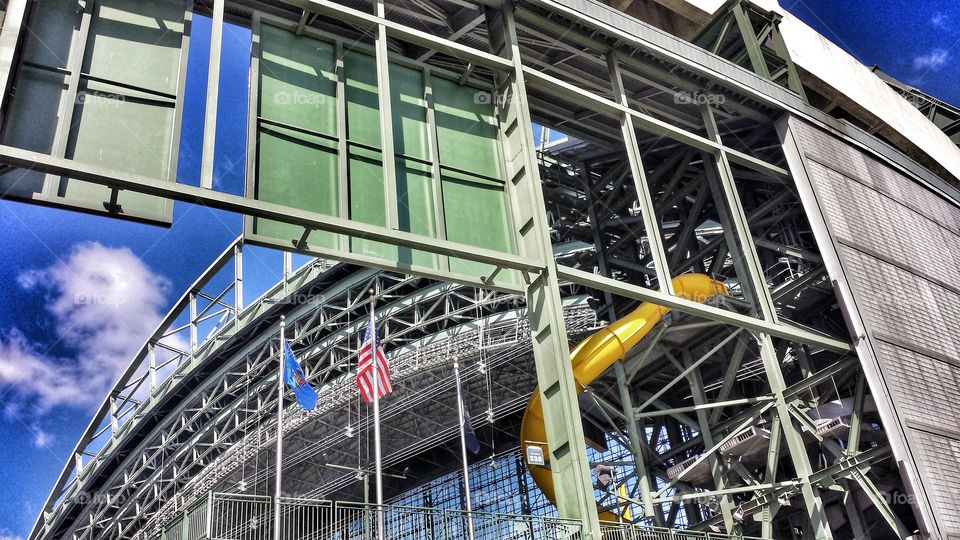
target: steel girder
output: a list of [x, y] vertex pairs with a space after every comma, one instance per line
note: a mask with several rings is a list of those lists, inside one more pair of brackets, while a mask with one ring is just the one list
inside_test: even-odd
[[[435, 348], [434, 362], [444, 361], [452, 349], [442, 336], [457, 327], [479, 336], [472, 345], [503, 338], [504, 326], [522, 343], [525, 322], [516, 297], [361, 269], [345, 272], [342, 266], [332, 268], [319, 260], [300, 269], [240, 313], [240, 323], [225, 320], [194, 348], [196, 353], [177, 352], [184, 359], [174, 373], [140, 355], [130, 368], [140, 377], [121, 385], [113, 415], [102, 423], [114, 429], [108, 444], [115, 445], [137, 433], [135, 450], [121, 453], [109, 445], [82, 467], [82, 475], [66, 487], [55, 515], [49, 517], [53, 524], [73, 507], [83, 507], [67, 532], [81, 538], [132, 534], [134, 526], [169, 500], [177, 509], [191, 491], [212, 484], [194, 477], [216, 461], [226, 449], [238, 445], [241, 464], [250, 454], [250, 446], [241, 444], [253, 425], [265, 426], [275, 398], [270, 377], [274, 371], [274, 326], [269, 322], [285, 310], [293, 332], [294, 345], [314, 385], [350, 387], [350, 362], [356, 351], [355, 342], [368, 302], [366, 291], [373, 287], [380, 292], [379, 317], [390, 322], [384, 326], [384, 343], [397, 346], [395, 356], [418, 364], [426, 349]], [[570, 303], [572, 318], [567, 321], [572, 330], [592, 327], [593, 313], [581, 300]], [[172, 398], [184, 400], [152, 427], [140, 428], [140, 424], [153, 413], [147, 406]], [[153, 350], [175, 331], [197, 335], [196, 324], [175, 327], [168, 321], [144, 347]], [[122, 392], [125, 386], [137, 391], [144, 381], [161, 379], [146, 399], [134, 403]], [[190, 309], [188, 303], [177, 306], [166, 320], [175, 322], [183, 311], [190, 311], [196, 321], [210, 318], [208, 308]], [[210, 281], [227, 262], [219, 259], [197, 283]], [[197, 381], [195, 373], [206, 363], [218, 366], [217, 371]], [[505, 414], [526, 396], [502, 397], [507, 408], [494, 414]], [[306, 278], [317, 273], [319, 268], [330, 268], [325, 273], [343, 276], [339, 279]], [[246, 344], [241, 348], [232, 347], [231, 336], [243, 334]], [[185, 296], [192, 299], [211, 296], [200, 289]], [[80, 455], [96, 454], [92, 448], [79, 450]], [[290, 429], [295, 430], [304, 422], [293, 420]], [[243, 247], [239, 240], [227, 253]], [[88, 486], [99, 485], [94, 494]], [[400, 367], [398, 380], [405, 374]]]
[[[272, 205], [207, 189], [159, 182], [8, 147], [0, 147], [0, 159], [12, 165], [39, 169], [108, 186], [187, 201], [316, 229], [380, 240], [526, 272], [536, 287], [498, 287], [509, 293], [530, 293], [533, 300], [545, 299], [553, 307], [535, 314], [545, 320], [540, 329], [558, 328], [560, 278], [603, 292], [608, 305], [614, 296], [652, 301], [714, 320], [837, 350], [846, 348], [844, 341], [776, 320], [786, 310], [804, 313], [787, 302], [753, 304], [766, 318], [757, 320], [735, 310], [749, 310], [750, 302], [703, 308], [617, 279], [656, 285], [647, 275], [703, 267], [727, 272], [737, 263], [734, 243], [743, 243], [747, 265], [735, 272], [763, 295], [769, 281], [793, 301], [812, 292], [826, 296], [819, 269], [802, 267], [809, 246], [795, 238], [781, 243], [792, 266], [781, 274], [755, 247], [792, 228], [783, 226], [784, 216], [797, 217], [796, 210], [783, 211], [781, 195], [771, 195], [750, 211], [741, 207], [732, 176], [742, 166], [755, 178], [790, 179], [768, 142], [755, 148], [739, 136], [790, 107], [824, 121], [787, 95], [748, 77], [744, 81], [704, 62], [696, 63], [610, 24], [593, 20], [551, 0], [520, 3], [514, 12], [493, 12], [478, 23], [484, 4], [448, 2], [398, 2], [372, 13], [331, 2], [214, 2], [214, 14], [223, 10], [226, 21], [243, 17], [249, 7], [320, 28], [360, 36], [375, 29], [380, 50], [406, 55], [415, 50], [435, 67], [505, 81], [524, 104], [504, 106], [502, 122], [512, 121], [521, 127], [503, 135], [522, 150], [515, 165], [526, 190], [516, 202], [529, 203], [537, 235], [520, 255], [504, 254]], [[249, 308], [227, 302], [230, 290], [191, 290], [177, 306], [189, 311], [186, 327], [165, 326], [154, 337], [104, 404], [61, 477], [32, 536], [63, 532], [69, 497], [87, 489], [102, 470], [123, 463], [106, 483], [122, 479], [122, 486], [106, 486], [106, 496], [87, 506], [69, 528], [84, 537], [132, 530], [132, 513], [150, 512], [145, 505], [123, 497], [130, 491], [172, 497], [200, 467], [209, 466], [217, 451], [240, 440], [238, 428], [218, 429], [249, 413], [249, 388], [239, 389], [240, 380], [269, 376], [270, 346], [266, 337], [273, 316], [286, 309], [297, 311], [311, 374], [328, 383], [342, 378], [351, 350], [345, 339], [357, 325], [349, 314], [363, 309], [362, 295], [345, 292], [340, 309], [270, 304], [287, 294], [288, 280]], [[562, 241], [572, 228], [548, 229], [536, 213], [548, 207], [537, 191], [542, 183], [525, 130], [531, 118], [557, 119], [557, 103], [584, 103], [563, 126], [587, 134], [595, 144], [581, 156], [590, 164], [576, 173], [592, 191], [595, 176], [604, 180], [597, 192], [613, 207], [608, 216], [590, 217], [590, 223], [615, 220], [620, 228], [613, 241], [602, 233], [588, 237], [608, 269], [600, 279], [579, 270], [552, 267], [548, 238]], [[398, 277], [370, 272], [343, 288], [362, 290], [374, 282], [382, 294], [404, 296], [410, 303], [393, 315], [402, 321], [387, 331], [397, 344], [429, 331], [439, 331], [471, 316], [461, 287], [425, 289], [423, 277]], [[736, 235], [725, 237], [695, 221], [711, 209], [701, 176], [719, 163], [724, 200], [733, 207]], [[605, 155], [622, 151], [624, 124], [634, 124], [626, 151], [634, 158], [635, 177], [653, 163], [665, 173], [660, 181], [650, 172], [650, 195], [622, 196], [634, 179], [623, 170], [607, 182]], [[317, 263], [290, 277], [323, 290], [338, 285], [343, 267], [329, 269]], [[728, 99], [701, 116], [696, 108], [677, 106], [677, 98], [707, 87]], [[489, 288], [499, 288], [483, 276], [465, 276], [419, 268], [401, 268], [409, 273]], [[633, 223], [662, 222], [665, 242], [644, 244]], [[134, 441], [132, 435], [145, 420], [163, 419], [152, 440]], [[329, 252], [340, 260], [390, 269], [401, 267], [341, 252]], [[231, 347], [232, 365], [198, 375]], [[620, 74], [617, 97], [610, 87], [609, 57]], [[677, 213], [677, 228], [671, 230], [657, 213]], [[663, 157], [670, 154], [686, 155], [683, 170]], [[196, 381], [206, 384], [193, 395], [177, 393]], [[490, 48], [490, 21], [504, 23]], [[12, 65], [11, 50], [0, 48], [0, 65]], [[517, 296], [496, 294], [489, 303], [519, 301]], [[327, 323], [340, 337], [310, 330]], [[683, 448], [686, 421], [672, 451]], [[240, 349], [241, 337], [263, 336]], [[632, 250], [629, 260], [617, 258], [619, 248]], [[161, 383], [162, 371], [176, 367], [177, 372]], [[170, 359], [155, 359], [152, 353], [170, 350]], [[581, 187], [562, 196], [579, 201]], [[205, 325], [213, 330], [209, 340], [199, 338]], [[776, 360], [768, 357], [766, 371], [774, 374]], [[100, 436], [107, 439], [103, 448], [89, 444]], [[451, 27], [456, 22], [470, 21], [470, 29]], [[561, 352], [566, 346], [556, 339], [550, 346]], [[725, 376], [720, 391], [733, 391]], [[174, 341], [184, 331], [186, 345]], [[109, 514], [122, 507], [126, 515]]]

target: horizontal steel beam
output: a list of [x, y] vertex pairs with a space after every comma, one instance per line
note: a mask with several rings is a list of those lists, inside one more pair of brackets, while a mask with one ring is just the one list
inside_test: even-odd
[[437, 51], [474, 64], [487, 67], [504, 72], [510, 72], [513, 68], [512, 62], [496, 55], [421, 31], [381, 17], [332, 2], [322, 2], [314, 0], [284, 0], [288, 4], [293, 5], [352, 24], [367, 28], [375, 28], [382, 25], [389, 37]]
[[[0, 144], [0, 162], [19, 167], [77, 179], [122, 190], [126, 190], [178, 201], [201, 205], [255, 217], [304, 227], [309, 229], [347, 235], [464, 259], [522, 271], [539, 273], [546, 265], [542, 262], [511, 254], [367, 224], [221, 192], [115, 171]], [[437, 269], [431, 277], [443, 280], [454, 280], [449, 273]]]
[[674, 126], [649, 115], [577, 87], [567, 82], [525, 66], [523, 72], [531, 87], [539, 87], [580, 103], [597, 112], [617, 120], [624, 112], [636, 121], [637, 127], [647, 132], [668, 138], [701, 150], [716, 154], [720, 152], [725, 153], [730, 161], [764, 174], [786, 181], [790, 180], [789, 172], [782, 168], [763, 161], [745, 153]]
[[847, 342], [782, 323], [774, 323], [714, 307], [591, 273], [558, 265], [558, 274], [561, 279], [628, 298], [649, 302], [692, 315], [736, 326], [836, 352], [848, 353], [854, 350]]

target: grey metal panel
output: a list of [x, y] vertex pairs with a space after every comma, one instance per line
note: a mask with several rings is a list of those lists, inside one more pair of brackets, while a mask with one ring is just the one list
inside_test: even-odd
[[936, 196], [926, 187], [905, 176], [900, 172], [848, 145], [837, 143], [835, 138], [823, 131], [806, 124], [798, 124], [797, 130], [806, 154], [817, 162], [829, 164], [831, 168], [847, 177], [866, 185], [925, 216], [952, 231], [960, 234], [960, 215], [957, 204]]
[[941, 424], [949, 429], [960, 430], [960, 409], [942, 405], [960, 403], [960, 367], [956, 366], [881, 340], [879, 344], [878, 351], [890, 368], [890, 379], [909, 424], [914, 425], [922, 424], [926, 425]]
[[922, 466], [926, 475], [929, 479], [940, 513], [939, 517], [944, 525], [948, 535], [953, 538], [960, 537], [960, 478], [960, 441], [932, 433], [912, 429], [912, 434], [919, 443]]
[[873, 338], [873, 347], [898, 412], [908, 428], [907, 437], [916, 458], [925, 491], [932, 494], [937, 520], [947, 537], [960, 534], [960, 378], [960, 235], [957, 228], [960, 212], [956, 204], [910, 178], [896, 168], [815, 127], [797, 122], [795, 129], [818, 202], [827, 220], [839, 258], [854, 289], [855, 301]]
[[[959, 327], [950, 325], [950, 320], [944, 316], [943, 307], [937, 302], [949, 300], [944, 293], [948, 292], [924, 279], [851, 248], [840, 244], [839, 252], [846, 269], [850, 272], [859, 293], [857, 303], [866, 313], [871, 330], [880, 337], [894, 337], [905, 343], [934, 351], [948, 358], [960, 358], [953, 334], [957, 333]], [[954, 295], [953, 302], [960, 302], [960, 296]]]
[[956, 291], [960, 281], [960, 272], [953, 251], [960, 242], [960, 236], [932, 219], [873, 189], [834, 170], [835, 164], [825, 165], [811, 159], [810, 167], [818, 189], [829, 207], [833, 210], [828, 218], [839, 241], [850, 246], [869, 252], [889, 262], [914, 270], [929, 280]]

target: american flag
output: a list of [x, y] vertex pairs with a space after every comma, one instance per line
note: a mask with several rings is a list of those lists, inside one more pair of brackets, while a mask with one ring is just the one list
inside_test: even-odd
[[368, 404], [373, 402], [373, 394], [374, 382], [373, 378], [374, 368], [374, 355], [376, 358], [376, 371], [378, 376], [377, 387], [377, 397], [381, 398], [392, 391], [392, 387], [388, 364], [382, 348], [378, 345], [375, 327], [375, 320], [372, 314], [368, 323], [362, 347], [360, 348], [357, 375], [357, 383], [363, 400]]

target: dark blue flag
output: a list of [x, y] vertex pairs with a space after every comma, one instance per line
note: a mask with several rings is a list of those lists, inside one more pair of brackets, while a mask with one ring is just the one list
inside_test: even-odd
[[480, 443], [472, 428], [469, 414], [465, 406], [464, 407], [463, 413], [464, 421], [463, 430], [465, 446], [471, 453], [476, 454], [480, 452]]
[[304, 374], [289, 345], [284, 339], [284, 382], [293, 392], [299, 405], [303, 408], [311, 411], [315, 408], [318, 397], [316, 392], [306, 381]]

